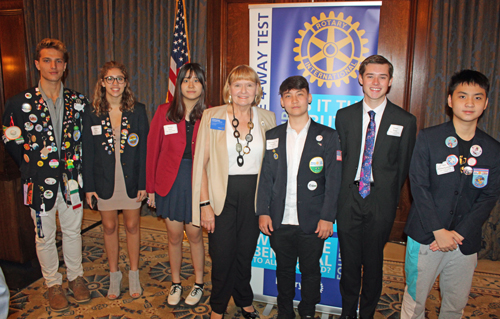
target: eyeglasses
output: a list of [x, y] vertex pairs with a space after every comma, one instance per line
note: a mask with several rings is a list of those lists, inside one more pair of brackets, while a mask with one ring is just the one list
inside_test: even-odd
[[106, 77], [103, 79], [109, 84], [113, 84], [115, 80], [116, 80], [118, 84], [123, 84], [125, 81], [125, 77], [121, 76], [116, 77], [110, 76]]

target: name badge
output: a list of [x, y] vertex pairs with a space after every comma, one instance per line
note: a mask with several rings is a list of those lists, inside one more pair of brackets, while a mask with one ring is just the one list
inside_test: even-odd
[[455, 171], [455, 167], [454, 166], [450, 166], [445, 160], [445, 162], [436, 164], [436, 169], [437, 175], [441, 175], [450, 173]]
[[403, 126], [399, 125], [392, 124], [388, 130], [387, 133], [387, 135], [392, 136], [401, 137], [402, 132], [403, 130]]
[[163, 126], [165, 135], [176, 134], [178, 133], [178, 129], [176, 124], [172, 124], [168, 125], [165, 125]]
[[95, 125], [91, 127], [92, 133], [92, 135], [101, 135], [102, 133], [102, 129], [101, 125]]
[[279, 142], [279, 138], [275, 138], [277, 139], [271, 139], [266, 141], [266, 150], [270, 150], [278, 148]]
[[210, 129], [217, 130], [225, 131], [225, 119], [212, 118], [210, 124]]

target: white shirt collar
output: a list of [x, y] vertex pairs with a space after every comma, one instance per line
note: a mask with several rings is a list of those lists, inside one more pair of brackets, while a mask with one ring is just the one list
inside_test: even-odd
[[[311, 121], [311, 117], [309, 117], [308, 121], [301, 131], [297, 134], [299, 135], [303, 133], [303, 132], [307, 132], [310, 126]], [[290, 123], [291, 122], [287, 121], [287, 133], [296, 132], [290, 125]]]
[[363, 110], [364, 114], [365, 114], [372, 110], [374, 111], [376, 115], [379, 115], [383, 114], [387, 104], [387, 98], [385, 97], [383, 102], [378, 106], [374, 109], [370, 108], [366, 103], [364, 99], [363, 100]]

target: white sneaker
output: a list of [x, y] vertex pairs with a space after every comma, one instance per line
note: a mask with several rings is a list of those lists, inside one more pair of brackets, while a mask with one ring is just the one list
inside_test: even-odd
[[195, 284], [192, 289], [188, 295], [185, 300], [185, 303], [190, 306], [194, 306], [198, 304], [200, 302], [201, 298], [203, 295], [203, 288], [202, 288]]
[[167, 302], [169, 306], [177, 306], [179, 303], [181, 299], [182, 291], [182, 286], [178, 284], [173, 284], [170, 289], [169, 296], [168, 294]]

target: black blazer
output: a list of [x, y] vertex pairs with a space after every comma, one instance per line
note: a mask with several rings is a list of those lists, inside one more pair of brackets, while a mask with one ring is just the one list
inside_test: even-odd
[[136, 199], [138, 190], [146, 190], [146, 166], [147, 138], [149, 127], [145, 106], [137, 101], [132, 112], [126, 111], [122, 113], [120, 136], [122, 149], [114, 151], [114, 144], [111, 125], [108, 112], [98, 117], [94, 110], [85, 113], [86, 121], [86, 129], [83, 136], [84, 164], [84, 192], [96, 192], [101, 199], [109, 199], [113, 195], [115, 180], [115, 152], [121, 151], [120, 157], [128, 196]]
[[[460, 250], [466, 255], [480, 251], [481, 245], [482, 225], [488, 217], [496, 203], [500, 194], [500, 143], [479, 129], [476, 130], [472, 145], [480, 145], [483, 154], [474, 158], [478, 161], [472, 168], [473, 170], [482, 169], [488, 170], [485, 187], [476, 187], [473, 183], [476, 174], [466, 175], [460, 173], [459, 165], [455, 166], [455, 172], [437, 175], [436, 165], [445, 162], [448, 156], [453, 154], [459, 157], [459, 146], [449, 148], [445, 142], [448, 137], [457, 137], [452, 121], [443, 124], [429, 128], [420, 131], [411, 162], [410, 171], [411, 190], [414, 199], [405, 228], [405, 233], [420, 244], [431, 244], [435, 239], [432, 231], [440, 229], [454, 230], [464, 237]], [[468, 158], [473, 157], [469, 152]]]
[[[42, 197], [47, 211], [53, 208], [60, 185], [68, 204], [72, 204], [64, 183], [65, 179], [77, 181], [80, 198], [83, 202], [83, 192], [81, 188], [82, 172], [81, 158], [82, 154], [82, 134], [84, 109], [89, 105], [87, 98], [82, 94], [67, 88], [63, 88], [64, 108], [64, 113], [62, 121], [61, 147], [58, 151], [54, 135], [53, 122], [47, 104], [43, 99], [38, 87], [33, 87], [12, 97], [6, 102], [5, 111], [3, 115], [3, 125], [9, 127], [12, 119], [13, 124], [21, 129], [24, 142], [20, 141], [8, 140], [3, 136], [7, 151], [20, 167], [22, 183], [32, 182], [34, 184], [33, 191], [33, 201], [30, 207], [35, 210], [41, 211]], [[41, 151], [45, 146], [53, 149], [46, 156], [42, 156]]]
[[[408, 173], [410, 161], [416, 138], [416, 117], [388, 101], [380, 125], [377, 136], [372, 161], [372, 173], [374, 181], [369, 197], [375, 203], [375, 212], [384, 218], [388, 222], [393, 223], [399, 199], [400, 192]], [[339, 110], [336, 116], [336, 128], [340, 137], [343, 159], [342, 184], [340, 194], [338, 221], [340, 227], [342, 223], [349, 225], [351, 220], [348, 207], [345, 203], [351, 188], [355, 187], [354, 182], [358, 168], [362, 139], [364, 139], [362, 125], [363, 107], [362, 100], [360, 102]], [[392, 136], [387, 133], [392, 124], [403, 126], [401, 137]]]
[[[340, 183], [342, 160], [340, 154], [340, 145], [337, 132], [329, 127], [315, 123], [312, 118], [300, 161], [297, 178], [297, 206], [299, 226], [307, 234], [313, 234], [320, 219], [333, 222], [335, 221]], [[257, 215], [271, 215], [273, 229], [279, 229], [284, 215], [287, 180], [287, 171], [286, 134], [287, 124], [285, 123], [266, 132], [266, 143], [275, 139], [279, 139], [277, 148], [273, 150], [266, 147], [258, 188], [257, 205]], [[310, 161], [316, 157], [321, 157], [325, 165], [319, 173], [314, 173], [309, 166]], [[315, 189], [307, 185], [314, 181], [317, 185]]]

